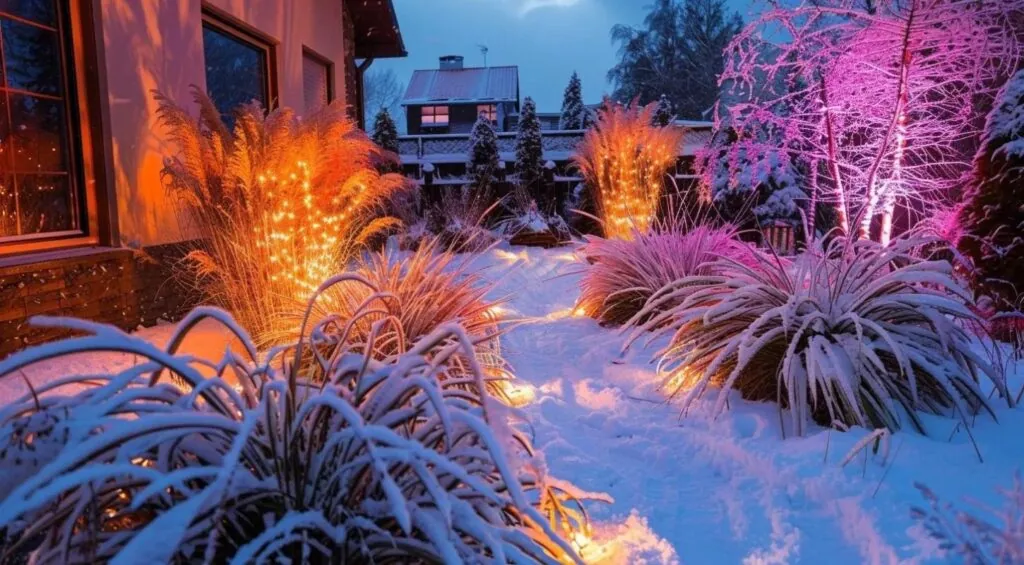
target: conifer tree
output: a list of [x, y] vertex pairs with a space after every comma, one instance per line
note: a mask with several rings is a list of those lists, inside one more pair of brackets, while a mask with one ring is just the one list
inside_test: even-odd
[[533, 99], [527, 96], [521, 110], [516, 141], [516, 158], [520, 185], [529, 191], [536, 200], [537, 192], [541, 189], [543, 174], [542, 168], [543, 150], [541, 128], [539, 120], [536, 114], [536, 107]]
[[397, 126], [386, 108], [382, 108], [377, 114], [374, 121], [373, 132], [371, 136], [372, 141], [385, 150], [397, 154], [399, 150]]
[[965, 233], [960, 246], [974, 262], [977, 274], [996, 297], [1001, 298], [1005, 307], [1017, 301], [1017, 293], [1024, 293], [1024, 189], [1024, 70], [1020, 70], [1007, 83], [997, 97], [994, 108], [987, 118], [981, 146], [974, 162], [973, 180], [962, 215]]
[[559, 128], [563, 130], [574, 130], [583, 129], [584, 122], [584, 118], [586, 110], [583, 103], [581, 82], [577, 73], [574, 71], [564, 92]]
[[498, 168], [499, 156], [496, 134], [490, 121], [484, 114], [480, 114], [471, 132], [469, 159], [469, 177], [473, 188], [481, 194], [489, 190], [494, 183]]
[[657, 103], [653, 116], [653, 125], [660, 127], [666, 127], [673, 121], [674, 117], [672, 104], [666, 95], [662, 94]]

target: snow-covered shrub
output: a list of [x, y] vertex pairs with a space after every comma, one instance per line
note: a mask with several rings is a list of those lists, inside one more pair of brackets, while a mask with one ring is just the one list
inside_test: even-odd
[[467, 171], [473, 188], [479, 192], [488, 192], [496, 181], [499, 168], [500, 157], [498, 149], [497, 137], [490, 119], [484, 114], [480, 114], [471, 131], [470, 138], [470, 147], [467, 164]]
[[[70, 327], [90, 334], [26, 350], [0, 362], [0, 378], [9, 378], [34, 362], [88, 352], [116, 350], [136, 355], [142, 362], [119, 373], [58, 378], [0, 411], [0, 425], [7, 432], [44, 414], [56, 414], [67, 434], [65, 446], [48, 463], [25, 474], [0, 503], [0, 531], [15, 526], [0, 562], [6, 562], [36, 541], [34, 563], [104, 562], [333, 563], [485, 562], [554, 563], [579, 560], [564, 538], [567, 526], [585, 527], [585, 515], [575, 488], [547, 476], [527, 437], [510, 424], [508, 409], [488, 396], [484, 374], [473, 355], [472, 337], [454, 323], [435, 329], [406, 351], [375, 361], [351, 346], [351, 321], [331, 315], [314, 326], [307, 340], [261, 354], [228, 314], [206, 307], [186, 316], [166, 350], [112, 327], [85, 321], [43, 319], [44, 324]], [[174, 352], [181, 338], [204, 317], [227, 326], [244, 347], [216, 359], [197, 359]], [[458, 355], [471, 369], [458, 377], [449, 373]], [[5, 469], [21, 465], [8, 450], [0, 459]], [[356, 279], [345, 274], [321, 287]], [[373, 334], [361, 350], [376, 349]], [[202, 376], [200, 366], [217, 376]]]
[[716, 136], [716, 143], [700, 151], [696, 162], [701, 181], [701, 188], [705, 195], [711, 199], [726, 218], [736, 222], [745, 222], [748, 218], [744, 217], [749, 210], [761, 224], [777, 220], [796, 222], [800, 219], [800, 203], [806, 200], [807, 196], [799, 187], [799, 174], [787, 152], [777, 147], [777, 143], [765, 132], [740, 138], [735, 134], [730, 132]]
[[1024, 563], [1024, 486], [1018, 473], [1014, 477], [1013, 486], [1008, 489], [998, 488], [1004, 501], [1002, 508], [988, 508], [977, 504], [974, 513], [958, 509], [949, 503], [943, 503], [937, 495], [925, 485], [915, 484], [929, 504], [927, 509], [914, 507], [910, 513], [933, 538], [940, 542], [940, 548], [951, 558], [955, 556], [972, 565], [991, 565]]
[[[474, 254], [457, 255], [443, 249], [437, 237], [423, 241], [415, 251], [404, 252], [387, 249], [369, 254], [353, 265], [352, 271], [360, 280], [334, 285], [314, 307], [314, 318], [338, 315], [344, 320], [354, 320], [346, 337], [356, 350], [375, 333], [374, 350], [368, 352], [375, 359], [385, 359], [412, 349], [417, 342], [446, 324], [458, 323], [472, 343], [474, 355], [487, 380], [489, 389], [495, 397], [503, 395], [505, 381], [511, 378], [511, 370], [502, 355], [499, 326], [504, 320], [500, 301], [486, 298], [493, 288], [472, 265]], [[469, 361], [460, 353], [451, 357], [449, 373], [469, 373]], [[368, 303], [373, 305], [372, 310], [358, 316]]]
[[654, 105], [645, 107], [616, 105], [609, 102], [599, 111], [597, 123], [586, 132], [573, 157], [594, 197], [597, 215], [601, 220], [605, 238], [627, 239], [637, 232], [645, 232], [655, 223], [666, 174], [675, 164], [682, 133], [678, 128], [662, 128], [651, 125]]
[[535, 200], [539, 198], [543, 190], [543, 172], [542, 168], [543, 154], [543, 147], [541, 125], [536, 113], [536, 106], [532, 98], [526, 97], [520, 112], [515, 147], [516, 163], [519, 185], [525, 189]]
[[993, 110], [987, 117], [982, 143], [974, 162], [974, 171], [960, 218], [965, 233], [960, 243], [963, 250], [974, 262], [978, 287], [998, 300], [1000, 309], [1010, 307], [1024, 291], [1024, 158], [1024, 69], [1009, 80], [997, 97]]
[[389, 197], [407, 184], [400, 174], [379, 174], [375, 167], [385, 156], [347, 116], [344, 103], [338, 102], [300, 120], [290, 109], [282, 108], [266, 113], [256, 104], [239, 107], [232, 131], [223, 123], [220, 113], [206, 95], [196, 89], [194, 96], [199, 109], [199, 118], [157, 93], [159, 121], [179, 153], [166, 161], [163, 176], [172, 197], [179, 201], [187, 230], [203, 242], [179, 264], [183, 280], [192, 285], [205, 302], [220, 305], [232, 312], [262, 345], [281, 316], [301, 313], [307, 296], [369, 242], [398, 223], [380, 212]]
[[587, 110], [583, 102], [581, 81], [577, 72], [574, 71], [564, 92], [560, 118], [559, 123], [559, 129], [564, 130], [578, 130], [584, 128], [584, 118]]
[[821, 242], [787, 266], [764, 254], [757, 269], [732, 261], [719, 261], [720, 273], [709, 276], [691, 276], [668, 285], [653, 295], [637, 317], [651, 316], [641, 327], [672, 339], [661, 353], [660, 368], [681, 393], [684, 411], [712, 385], [720, 387], [712, 413], [723, 411], [730, 389], [738, 389], [748, 398], [777, 401], [789, 411], [794, 432], [802, 435], [810, 419], [827, 424], [835, 421], [869, 427], [900, 428], [904, 414], [916, 430], [925, 432], [918, 411], [966, 418], [989, 406], [978, 382], [985, 377], [1009, 403], [1005, 384], [972, 346], [970, 335], [958, 321], [976, 321], [969, 292], [954, 280], [949, 262], [920, 260], [912, 251], [923, 242], [904, 238], [885, 246], [868, 240], [852, 241], [836, 237], [823, 248]]
[[741, 261], [752, 256], [749, 247], [736, 239], [734, 228], [703, 225], [688, 227], [679, 222], [665, 222], [647, 233], [636, 232], [631, 240], [607, 239], [586, 235], [586, 243], [579, 252], [588, 264], [580, 281], [581, 294], [577, 307], [603, 323], [622, 324], [634, 318], [655, 292], [669, 284], [689, 276], [705, 276], [713, 273], [712, 264], [723, 256]]
[[539, 234], [550, 235], [553, 242], [561, 242], [568, 241], [572, 236], [570, 228], [565, 219], [556, 212], [548, 213], [541, 209], [537, 201], [526, 186], [520, 184], [514, 187], [505, 201], [505, 217], [496, 224], [496, 230], [510, 240], [518, 235], [530, 235]]
[[494, 215], [500, 204], [499, 200], [493, 199], [490, 190], [479, 190], [469, 185], [455, 188], [444, 189], [440, 204], [430, 211], [429, 230], [440, 238], [444, 246], [450, 249], [465, 252], [479, 251], [489, 247], [499, 240], [498, 234], [488, 229]]

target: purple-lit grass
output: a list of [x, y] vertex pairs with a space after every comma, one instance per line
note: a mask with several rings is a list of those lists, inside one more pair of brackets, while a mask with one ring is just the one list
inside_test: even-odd
[[659, 370], [681, 396], [684, 412], [713, 386], [721, 388], [712, 407], [715, 415], [724, 410], [730, 389], [738, 389], [747, 398], [776, 401], [789, 411], [792, 432], [803, 435], [811, 419], [827, 425], [833, 422], [894, 430], [909, 422], [916, 430], [925, 431], [919, 412], [969, 419], [981, 410], [992, 412], [979, 381], [987, 379], [1001, 398], [1013, 405], [1003, 379], [973, 347], [971, 337], [961, 322], [978, 322], [970, 307], [970, 293], [956, 282], [948, 262], [921, 260], [913, 252], [926, 242], [902, 238], [886, 246], [867, 240], [852, 242], [836, 237], [824, 248], [819, 244], [787, 266], [766, 255], [756, 269], [731, 260], [718, 262], [719, 273], [682, 278], [658, 291], [633, 321], [642, 322], [634, 337], [668, 336], [670, 343], [660, 353]]
[[681, 221], [664, 222], [647, 233], [635, 232], [631, 239], [604, 239], [590, 236], [580, 253], [588, 263], [581, 281], [581, 296], [577, 306], [586, 314], [604, 323], [620, 325], [626, 323], [642, 310], [650, 297], [664, 286], [689, 276], [703, 276], [713, 273], [713, 262], [722, 257], [744, 261], [753, 256], [749, 246], [737, 240], [735, 228], [704, 225], [688, 227]]

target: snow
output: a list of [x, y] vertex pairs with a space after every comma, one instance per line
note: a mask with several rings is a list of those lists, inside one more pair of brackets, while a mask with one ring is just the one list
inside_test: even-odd
[[[1024, 445], [1017, 431], [1024, 428], [1024, 410], [998, 409], [998, 423], [980, 415], [972, 432], [985, 462], [980, 463], [969, 437], [950, 420], [922, 415], [933, 434], [930, 438], [908, 431], [892, 434], [888, 460], [867, 450], [854, 453], [848, 466], [840, 463], [870, 432], [857, 428], [845, 433], [814, 428], [802, 437], [782, 437], [776, 406], [730, 398], [729, 409], [716, 420], [709, 419], [710, 405], [699, 400], [685, 419], [659, 392], [651, 357], [661, 342], [622, 351], [627, 336], [578, 315], [575, 309], [581, 265], [570, 247], [548, 249], [509, 247], [490, 250], [473, 261], [495, 284], [494, 297], [512, 296], [504, 306], [512, 319], [523, 319], [502, 338], [505, 353], [515, 370], [518, 409], [527, 417], [535, 444], [554, 475], [584, 490], [607, 493], [614, 502], [588, 505], [594, 531], [570, 540], [589, 563], [817, 563], [826, 555], [829, 563], [945, 563], [936, 543], [910, 516], [911, 507], [927, 505], [913, 483], [922, 482], [945, 500], [959, 504], [965, 497], [998, 507], [996, 485], [1008, 486], [1014, 470], [1024, 466]], [[74, 373], [92, 373], [135, 364], [131, 354], [79, 354], [73, 361], [44, 362], [24, 372], [34, 386]], [[184, 349], [197, 355], [223, 350], [228, 337], [212, 323], [188, 339]], [[0, 403], [27, 392], [22, 379], [0, 380]], [[167, 342], [173, 327], [167, 324], [136, 333], [157, 345]], [[1023, 380], [1019, 374], [1010, 384], [1019, 391]]]
[[530, 420], [537, 444], [553, 474], [586, 490], [609, 493], [614, 504], [589, 506], [596, 532], [609, 536], [595, 547], [616, 546], [618, 553], [605, 559], [587, 562], [616, 563], [761, 563], [818, 562], [826, 554], [830, 563], [944, 562], [935, 542], [911, 519], [910, 508], [926, 504], [913, 482], [925, 483], [946, 500], [960, 502], [965, 496], [999, 507], [995, 486], [1010, 484], [1014, 470], [1024, 465], [1024, 445], [1013, 431], [1024, 427], [1024, 409], [997, 411], [999, 422], [979, 417], [973, 432], [985, 461], [980, 464], [968, 437], [953, 421], [923, 416], [934, 435], [929, 438], [909, 431], [893, 434], [889, 462], [859, 454], [844, 469], [839, 462], [869, 432], [858, 428], [845, 433], [816, 429], [800, 438], [781, 436], [776, 406], [730, 398], [730, 409], [714, 422], [706, 416], [711, 407], [701, 403], [684, 420], [659, 392], [650, 358], [657, 344], [619, 354], [626, 338], [617, 330], [603, 328], [591, 319], [573, 316], [581, 267], [569, 247], [552, 249], [515, 248], [495, 251], [478, 261], [499, 284], [494, 295], [512, 295], [509, 315], [529, 320], [503, 337], [506, 354], [530, 400], [521, 408]]

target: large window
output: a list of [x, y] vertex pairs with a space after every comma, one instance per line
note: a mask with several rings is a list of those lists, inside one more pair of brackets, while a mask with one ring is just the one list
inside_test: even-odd
[[449, 123], [449, 108], [446, 106], [424, 106], [422, 109], [422, 126], [426, 127], [447, 126]]
[[477, 111], [478, 115], [482, 115], [486, 117], [489, 121], [496, 125], [497, 121], [497, 106], [493, 104], [487, 105], [477, 105]]
[[74, 58], [69, 48], [70, 36], [65, 10], [68, 3], [55, 0], [0, 0], [0, 243], [42, 238], [80, 235], [86, 231], [82, 185], [75, 173], [77, 148], [73, 141], [74, 92], [71, 68]]
[[305, 110], [307, 114], [313, 112], [327, 105], [333, 100], [332, 77], [332, 64], [325, 58], [318, 55], [307, 49], [304, 49], [302, 66]]
[[203, 39], [207, 93], [227, 121], [231, 124], [234, 109], [242, 105], [256, 101], [265, 109], [269, 109], [274, 102], [273, 59], [273, 48], [268, 42], [211, 13], [203, 13]]

